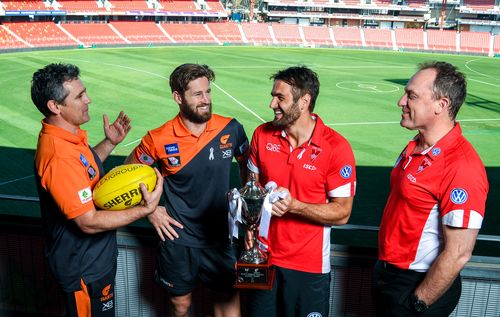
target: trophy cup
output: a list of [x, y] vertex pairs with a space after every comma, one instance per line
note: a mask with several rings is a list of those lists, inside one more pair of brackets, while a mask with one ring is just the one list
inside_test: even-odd
[[250, 180], [239, 192], [241, 200], [241, 214], [243, 222], [247, 225], [247, 229], [253, 232], [253, 244], [252, 248], [243, 252], [236, 264], [236, 288], [261, 289], [271, 289], [273, 284], [274, 276], [274, 269], [269, 262], [269, 255], [265, 252], [261, 251], [257, 246], [256, 237], [256, 229], [261, 217], [263, 204], [267, 194], [267, 190], [260, 186], [255, 180], [255, 176], [251, 172]]

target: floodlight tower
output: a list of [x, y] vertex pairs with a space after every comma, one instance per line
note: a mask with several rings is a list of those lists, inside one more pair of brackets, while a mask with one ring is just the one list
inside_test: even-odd
[[440, 21], [440, 30], [443, 30], [444, 21], [446, 13], [446, 10], [447, 0], [442, 0], [441, 8]]

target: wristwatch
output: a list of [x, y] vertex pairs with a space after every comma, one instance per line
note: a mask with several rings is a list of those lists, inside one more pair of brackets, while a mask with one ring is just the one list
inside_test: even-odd
[[425, 302], [420, 299], [414, 294], [412, 294], [411, 299], [411, 303], [413, 307], [414, 310], [419, 313], [425, 312], [429, 307]]

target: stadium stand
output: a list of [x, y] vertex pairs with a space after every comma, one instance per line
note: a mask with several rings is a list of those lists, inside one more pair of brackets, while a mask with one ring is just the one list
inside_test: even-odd
[[4, 10], [52, 10], [53, 8], [46, 3], [48, 2], [44, 2], [40, 0], [25, 0], [23, 1], [2, 1], [2, 2], [4, 6]]
[[67, 31], [86, 46], [98, 45], [103, 44], [127, 44], [108, 24], [92, 23], [63, 23], [62, 26]]
[[68, 12], [104, 12], [107, 10], [103, 7], [98, 7], [96, 1], [79, 1], [61, 0], [56, 1], [59, 5], [59, 10], [64, 10]]
[[203, 24], [182, 24], [167, 23], [159, 25], [178, 43], [215, 43], [218, 41], [212, 37], [204, 26]]
[[423, 50], [424, 48], [423, 36], [424, 36], [422, 29], [404, 29], [400, 28], [395, 30], [396, 44], [399, 49], [412, 49]]
[[43, 47], [66, 46], [76, 46], [77, 43], [56, 26], [53, 22], [42, 22], [20, 23], [14, 22], [12, 23], [5, 23], [6, 27], [18, 36], [35, 47]]
[[496, 54], [500, 55], [500, 35], [496, 35], [498, 36], [495, 36], [494, 40], [493, 49], [493, 53]]
[[246, 23], [241, 25], [245, 35], [249, 42], [256, 44], [266, 44], [270, 45], [273, 44], [273, 40], [268, 28], [268, 24], [262, 23]]
[[281, 24], [272, 24], [272, 29], [276, 40], [278, 44], [285, 45], [302, 45], [304, 44], [299, 31], [299, 27], [297, 25]]
[[334, 46], [328, 28], [324, 27], [308, 26], [302, 26], [304, 37], [306, 41], [306, 45], [311, 46]]
[[468, 8], [478, 11], [483, 11], [490, 10], [494, 9], [495, 4], [495, 0], [463, 0], [463, 5]]
[[171, 41], [159, 28], [156, 23], [152, 22], [131, 22], [119, 21], [110, 23], [113, 27], [129, 41], [132, 43], [140, 43], [144, 44], [155, 43], [171, 43]]
[[362, 45], [362, 41], [361, 36], [360, 29], [356, 28], [346, 27], [345, 28], [339, 27], [335, 27], [334, 26], [333, 31], [335, 38], [335, 40], [338, 46], [352, 46], [361, 47]]
[[0, 49], [22, 48], [29, 47], [28, 45], [20, 40], [10, 33], [8, 29], [4, 26], [0, 26]]
[[150, 10], [147, 5], [147, 2], [144, 0], [135, 1], [131, 0], [110, 0], [112, 1], [108, 1], [110, 11], [121, 11], [119, 12], [137, 10], [141, 11]]
[[380, 48], [393, 49], [393, 43], [391, 35], [391, 30], [387, 29], [374, 29], [368, 28], [364, 30], [364, 34], [365, 38], [366, 46], [370, 48]]
[[427, 30], [428, 49], [434, 51], [443, 51], [456, 52], [457, 50], [456, 35], [456, 31], [442, 30]]
[[[488, 54], [489, 50], [490, 34], [485, 32], [472, 32], [462, 31], [460, 34], [460, 48], [461, 52], [471, 53], [475, 53]], [[496, 40], [500, 39], [497, 35]]]
[[196, 6], [194, 1], [190, 0], [172, 1], [165, 1], [163, 0], [159, 2], [164, 11], [195, 11], [199, 9]]
[[239, 44], [243, 43], [243, 40], [237, 24], [233, 22], [224, 22], [222, 23], [209, 23], [207, 24], [212, 33], [217, 37], [220, 42], [225, 43], [230, 43]]

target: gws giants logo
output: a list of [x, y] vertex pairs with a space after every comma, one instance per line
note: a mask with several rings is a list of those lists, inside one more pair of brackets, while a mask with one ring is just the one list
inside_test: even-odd
[[467, 192], [463, 189], [459, 188], [456, 188], [452, 190], [450, 194], [451, 201], [456, 204], [462, 204], [466, 202], [468, 198], [468, 196]]
[[228, 134], [224, 134], [226, 135], [221, 136], [220, 141], [221, 142], [220, 146], [219, 146], [221, 150], [224, 149], [230, 148], [232, 147], [232, 143], [228, 142], [230, 135]]
[[266, 145], [266, 150], [274, 152], [279, 152], [280, 150], [280, 145], [276, 144], [268, 143]]
[[112, 292], [110, 292], [112, 286], [113, 285], [109, 284], [107, 286], [103, 288], [101, 292], [103, 296], [100, 299], [101, 302], [103, 306], [102, 307], [102, 311], [105, 311], [113, 308], [114, 306], [113, 298], [114, 296]]

